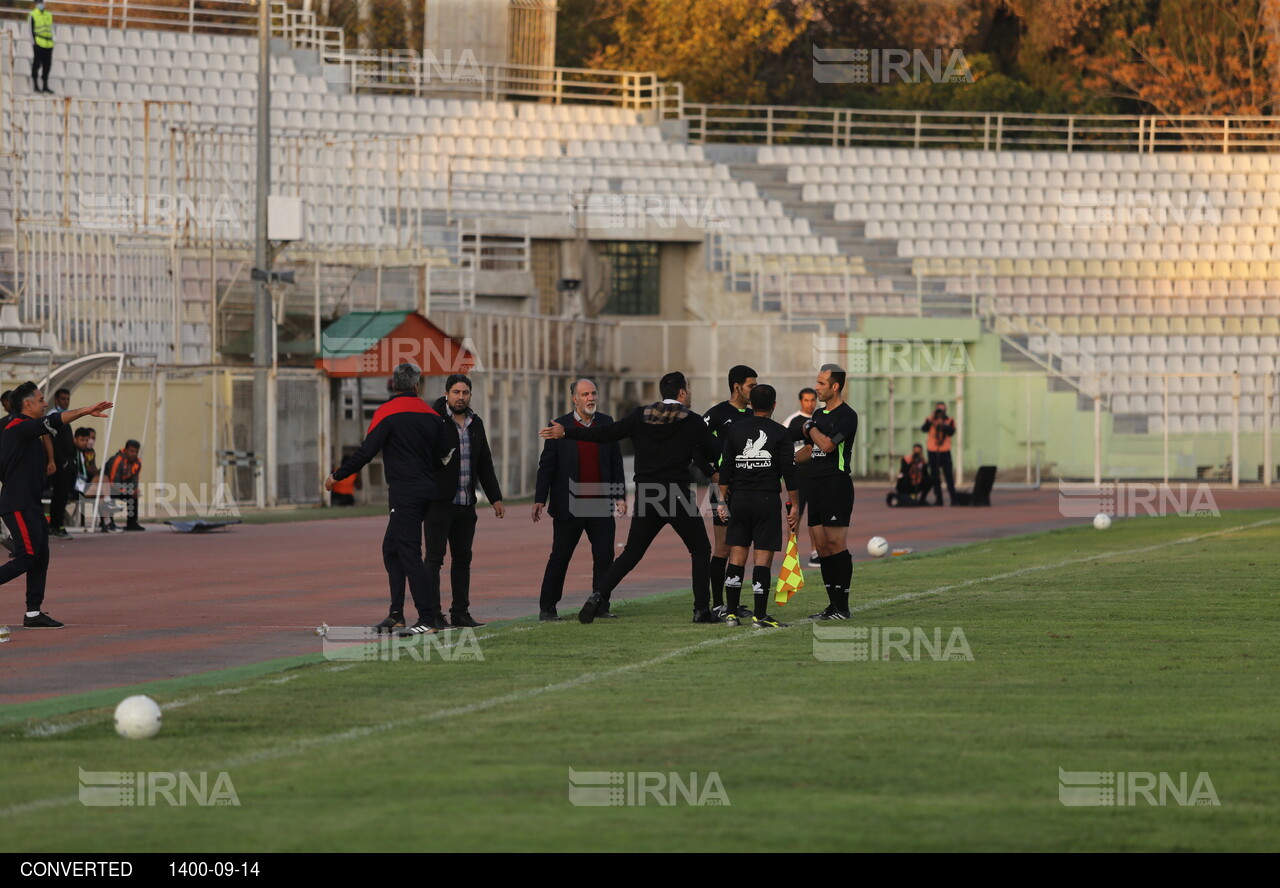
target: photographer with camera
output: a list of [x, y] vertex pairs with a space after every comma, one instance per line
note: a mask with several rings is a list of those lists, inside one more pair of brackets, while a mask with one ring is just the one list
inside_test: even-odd
[[[955, 490], [951, 452], [952, 439], [956, 432], [955, 421], [947, 416], [946, 402], [937, 402], [933, 413], [924, 422], [921, 428], [927, 435], [928, 467], [936, 497], [935, 506], [943, 506], [942, 491], [942, 478], [944, 473], [950, 502], [955, 505]], [[921, 500], [921, 505], [926, 504], [927, 491]]]

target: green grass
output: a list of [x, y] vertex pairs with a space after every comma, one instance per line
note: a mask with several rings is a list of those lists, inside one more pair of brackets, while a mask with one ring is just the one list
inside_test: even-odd
[[[107, 709], [25, 718], [0, 725], [0, 849], [29, 851], [580, 850], [1276, 850], [1280, 845], [1280, 694], [1276, 577], [1280, 575], [1280, 513], [1246, 512], [1211, 518], [1132, 519], [1100, 534], [1087, 526], [857, 566], [854, 626], [963, 629], [973, 661], [828, 662], [815, 659], [809, 624], [771, 633], [689, 624], [687, 592], [619, 605], [620, 620], [588, 627], [519, 621], [478, 630], [482, 660], [371, 662], [334, 672], [335, 662], [296, 664], [286, 672], [229, 679], [235, 693], [215, 694], [213, 687], [170, 688], [157, 699], [189, 701], [166, 712], [164, 732], [151, 742], [116, 739]], [[76, 802], [78, 769], [229, 773], [241, 806], [90, 808]], [[1058, 800], [1058, 768], [1068, 771], [1208, 772], [1221, 806], [1066, 808]], [[574, 807], [568, 800], [568, 769], [583, 771], [718, 772], [729, 806]], [[793, 621], [820, 607], [816, 581], [775, 614]], [[80, 726], [43, 738], [27, 732], [49, 724]]]

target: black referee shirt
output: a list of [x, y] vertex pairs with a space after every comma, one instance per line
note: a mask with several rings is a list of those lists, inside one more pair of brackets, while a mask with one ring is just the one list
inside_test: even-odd
[[852, 449], [858, 426], [858, 415], [847, 403], [843, 403], [832, 411], [824, 409], [816, 410], [812, 418], [816, 428], [835, 443], [836, 449], [830, 454], [825, 453], [816, 444], [812, 445], [810, 478], [816, 481], [822, 478], [850, 474], [852, 463]]

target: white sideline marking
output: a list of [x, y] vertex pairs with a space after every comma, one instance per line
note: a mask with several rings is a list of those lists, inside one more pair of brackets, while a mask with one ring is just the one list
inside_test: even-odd
[[[99, 723], [102, 719], [95, 717], [54, 724], [44, 723], [31, 727], [24, 732], [25, 737], [38, 738], [53, 736], [92, 724]], [[251, 685], [216, 690], [209, 693], [172, 701], [159, 705], [162, 711], [178, 709], [203, 701], [206, 697], [233, 695], [244, 692], [259, 685]], [[282, 684], [300, 677], [297, 673], [282, 678], [267, 680], [258, 684]]]
[[[288, 757], [315, 748], [328, 746], [409, 726], [447, 719], [574, 688], [655, 665], [722, 644], [775, 635], [771, 632], [753, 632], [720, 636], [668, 652], [653, 658], [597, 673], [589, 672], [559, 683], [513, 692], [475, 703], [364, 727], [303, 739], [281, 746], [261, 750], [214, 763], [184, 768], [187, 772], [225, 770], [233, 767]], [[1139, 548], [1092, 555], [1047, 565], [1033, 566], [986, 577], [972, 579], [927, 590], [864, 603], [850, 610], [864, 611], [883, 605], [919, 598], [990, 581], [1013, 578], [1038, 571], [1055, 569], [1096, 560], [1155, 551], [1280, 522], [1277, 518]], [[78, 795], [63, 795], [0, 808], [0, 817], [6, 818], [78, 802]], [[229, 693], [238, 689], [228, 689], [219, 693]]]

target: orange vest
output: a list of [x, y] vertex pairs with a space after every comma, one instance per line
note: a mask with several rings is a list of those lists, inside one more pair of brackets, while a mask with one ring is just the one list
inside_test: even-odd
[[353, 495], [355, 491], [356, 475], [352, 474], [345, 479], [333, 483], [332, 492], [336, 494], [349, 495]]
[[928, 433], [927, 444], [927, 450], [931, 452], [951, 452], [952, 436], [944, 433], [944, 424], [938, 423], [932, 424]]

